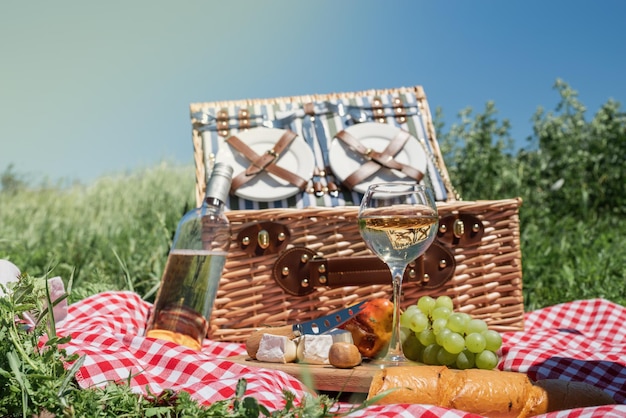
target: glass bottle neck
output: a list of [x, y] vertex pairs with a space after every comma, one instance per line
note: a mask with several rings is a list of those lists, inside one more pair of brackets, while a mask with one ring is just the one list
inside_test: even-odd
[[219, 199], [212, 197], [205, 197], [203, 207], [208, 210], [216, 211], [216, 212], [222, 210], [224, 206], [224, 202]]

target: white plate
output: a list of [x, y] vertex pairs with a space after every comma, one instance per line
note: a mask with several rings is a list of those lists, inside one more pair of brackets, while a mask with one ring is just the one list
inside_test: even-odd
[[[374, 122], [365, 122], [348, 127], [344, 130], [357, 139], [366, 147], [378, 152], [382, 152], [393, 138], [400, 132], [400, 128], [391, 125]], [[342, 182], [368, 160], [354, 151], [338, 138], [333, 138], [329, 152], [329, 162], [334, 175]], [[427, 157], [423, 148], [418, 139], [411, 135], [406, 142], [402, 150], [395, 155], [394, 160], [417, 169], [425, 174], [427, 169]], [[400, 171], [382, 167], [376, 173], [354, 187], [355, 192], [365, 193], [369, 184], [402, 180], [412, 180]]]
[[[288, 198], [298, 193], [299, 189], [285, 180], [266, 172], [262, 172], [236, 190], [235, 195], [248, 200], [268, 202]], [[308, 181], [312, 176], [315, 164], [313, 152], [301, 136], [297, 136], [281, 154], [275, 164], [282, 168], [298, 175]], [[236, 136], [260, 156], [272, 148], [286, 131], [281, 129], [267, 128], [260, 127], [237, 133]], [[233, 167], [233, 178], [249, 167], [251, 162], [226, 142], [216, 158], [217, 161], [229, 161]]]

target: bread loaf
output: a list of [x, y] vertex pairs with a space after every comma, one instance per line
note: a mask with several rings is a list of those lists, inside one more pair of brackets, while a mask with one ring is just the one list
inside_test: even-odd
[[382, 369], [374, 375], [368, 395], [368, 400], [390, 389], [390, 393], [375, 402], [377, 403], [413, 403], [434, 405], [461, 410], [492, 418], [529, 417], [548, 412], [579, 407], [611, 404], [615, 402], [609, 395], [595, 387], [580, 382], [548, 381], [534, 385], [525, 374], [505, 371], [472, 369], [458, 371], [449, 369], [444, 366], [402, 366]]

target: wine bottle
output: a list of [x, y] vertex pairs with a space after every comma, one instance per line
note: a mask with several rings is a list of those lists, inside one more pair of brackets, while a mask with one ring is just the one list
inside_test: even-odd
[[229, 221], [225, 214], [225, 206], [232, 180], [232, 166], [218, 162], [214, 167], [206, 188], [205, 197], [202, 206], [186, 213], [181, 219], [177, 227], [151, 315], [147, 327], [146, 336], [172, 341], [199, 351], [208, 331], [209, 321], [231, 240], [231, 231]]

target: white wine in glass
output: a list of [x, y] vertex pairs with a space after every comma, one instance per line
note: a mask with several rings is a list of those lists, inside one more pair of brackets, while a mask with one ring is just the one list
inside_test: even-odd
[[390, 267], [393, 289], [393, 302], [394, 306], [392, 334], [388, 351], [384, 357], [376, 361], [383, 366], [392, 366], [410, 363], [403, 354], [400, 333], [400, 303], [403, 273], [408, 265], [424, 253], [434, 240], [438, 225], [438, 216], [436, 204], [432, 191], [429, 187], [414, 183], [397, 182], [373, 184], [369, 186], [361, 202], [358, 215], [359, 230], [368, 248]]

